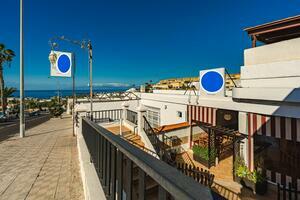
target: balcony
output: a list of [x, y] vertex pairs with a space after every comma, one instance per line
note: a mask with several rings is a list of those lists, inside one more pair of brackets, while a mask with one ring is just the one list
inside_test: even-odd
[[[89, 182], [98, 182], [98, 184], [93, 184], [93, 187], [101, 185], [101, 189], [98, 189], [102, 196], [111, 199], [174, 199], [199, 199], [200, 195], [204, 199], [216, 199], [220, 198], [217, 194], [211, 191], [211, 189], [200, 184], [191, 178], [180, 173], [177, 169], [154, 157], [104, 128], [86, 118], [82, 118], [81, 129], [82, 130], [78, 138], [81, 151], [86, 148], [90, 159], [83, 161], [89, 163], [98, 178], [85, 176], [85, 181], [89, 187]], [[96, 195], [91, 189], [87, 187], [88, 193], [91, 197]]]

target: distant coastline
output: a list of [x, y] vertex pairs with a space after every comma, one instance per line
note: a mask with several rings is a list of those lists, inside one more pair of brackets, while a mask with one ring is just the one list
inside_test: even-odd
[[[42, 99], [48, 99], [54, 96], [57, 96], [58, 90], [25, 90], [24, 93], [25, 97], [37, 98]], [[104, 88], [100, 89], [93, 89], [93, 92], [96, 93], [100, 93], [119, 92], [125, 91], [129, 88]], [[59, 93], [61, 97], [73, 96], [72, 95], [72, 90], [60, 90]], [[89, 95], [89, 90], [87, 89], [77, 89], [76, 91], [76, 95]], [[13, 97], [19, 98], [19, 90], [17, 90], [17, 91], [13, 93]]]

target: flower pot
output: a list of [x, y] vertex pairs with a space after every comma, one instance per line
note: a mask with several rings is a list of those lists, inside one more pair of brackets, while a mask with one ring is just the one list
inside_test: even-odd
[[266, 180], [265, 180], [262, 182], [256, 183], [255, 186], [255, 190], [257, 194], [262, 195], [263, 195], [267, 192], [267, 188], [268, 184]]
[[252, 190], [254, 194], [264, 195], [267, 191], [267, 181], [265, 180], [262, 182], [255, 183], [252, 181], [246, 178], [242, 178], [238, 177], [235, 179], [240, 182], [240, 184], [247, 188], [251, 189]]

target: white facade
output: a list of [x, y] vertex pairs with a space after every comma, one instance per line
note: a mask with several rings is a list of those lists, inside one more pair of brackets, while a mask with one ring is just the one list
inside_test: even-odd
[[[244, 140], [241, 146], [241, 155], [251, 170], [254, 170], [254, 139], [253, 135], [258, 133], [254, 126], [258, 129], [263, 125], [262, 119], [266, 118], [270, 122], [265, 122], [271, 128], [271, 117], [276, 120], [275, 124], [276, 133], [275, 137], [282, 139], [291, 138], [292, 130], [291, 119], [296, 120], [300, 128], [300, 38], [299, 38], [245, 50], [245, 65], [241, 67], [241, 87], [233, 88], [232, 96], [200, 95], [197, 93], [181, 91], [172, 91], [164, 90], [151, 93], [135, 93], [140, 99], [138, 100], [126, 101], [127, 109], [138, 112], [138, 124], [135, 126], [125, 121], [124, 125], [129, 125], [131, 130], [136, 130], [141, 137], [146, 147], [153, 150], [153, 148], [142, 128], [142, 116], [146, 116], [148, 110], [154, 110], [159, 113], [159, 125], [162, 126], [187, 122], [187, 107], [190, 105], [220, 109], [235, 111], [239, 111], [238, 122], [238, 126], [239, 132], [249, 137]], [[122, 109], [123, 101], [113, 101], [109, 102], [94, 102], [94, 111], [105, 110]], [[174, 131], [171, 135], [177, 133], [181, 137], [190, 135], [190, 129], [186, 128], [179, 131]], [[90, 104], [87, 102], [76, 105], [76, 110], [84, 110], [89, 111]], [[277, 135], [281, 129], [279, 124], [283, 122], [283, 129], [288, 130], [283, 136]], [[258, 118], [257, 124], [252, 120]], [[300, 137], [300, 130], [296, 137]], [[184, 148], [189, 147], [185, 144]], [[268, 137], [272, 137], [269, 133]]]

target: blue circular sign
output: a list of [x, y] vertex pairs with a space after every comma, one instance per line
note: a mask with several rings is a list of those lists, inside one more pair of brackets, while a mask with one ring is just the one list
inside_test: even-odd
[[64, 55], [59, 56], [57, 63], [57, 67], [58, 69], [61, 73], [65, 73], [68, 72], [71, 66], [71, 61], [69, 57], [67, 55], [63, 54]]
[[207, 72], [202, 76], [201, 81], [202, 88], [209, 93], [215, 93], [219, 91], [219, 90], [223, 88], [224, 82], [223, 78], [221, 74], [215, 71], [211, 71]]

